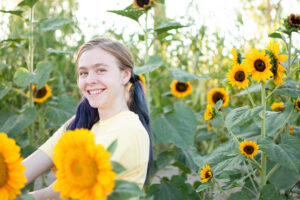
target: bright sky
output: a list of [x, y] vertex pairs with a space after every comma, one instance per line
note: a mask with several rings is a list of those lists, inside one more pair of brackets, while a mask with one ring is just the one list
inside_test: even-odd
[[[183, 30], [188, 31], [195, 32], [203, 25], [207, 25], [209, 33], [213, 33], [217, 29], [219, 30], [221, 35], [226, 37], [226, 46], [230, 47], [236, 43], [236, 38], [243, 36], [247, 40], [255, 37], [257, 29], [255, 22], [249, 17], [243, 16], [244, 25], [239, 33], [235, 27], [236, 23], [236, 10], [241, 10], [241, 4], [239, 0], [188, 0], [190, 1], [179, 0], [174, 3], [174, 0], [165, 0], [166, 10], [167, 17], [180, 22], [183, 24], [188, 23], [190, 18], [194, 19], [196, 24]], [[105, 33], [108, 28], [113, 28], [118, 33], [124, 32], [125, 37], [129, 34], [135, 32], [141, 32], [141, 29], [135, 21], [107, 12], [107, 10], [119, 10], [124, 8], [131, 4], [133, 0], [114, 0], [110, 1], [92, 0], [79, 0], [79, 9], [76, 15], [79, 21], [79, 25], [87, 39], [88, 39], [95, 35], [101, 35]], [[300, 9], [300, 0], [282, 0], [283, 10], [283, 16], [286, 16], [291, 13], [299, 13]], [[6, 5], [5, 10], [14, 9], [14, 6], [21, 0], [1, 0], [0, 5]], [[6, 31], [0, 31], [0, 39], [5, 38], [3, 34]], [[258, 5], [261, 0], [252, 0], [253, 3]], [[8, 14], [3, 16], [0, 12], [1, 19], [7, 18]], [[191, 1], [193, 6], [188, 10], [187, 8]], [[300, 45], [300, 39], [296, 38], [296, 43]], [[273, 2], [277, 2], [280, 0], [270, 0]], [[265, 40], [267, 40], [267, 32], [265, 35]]]

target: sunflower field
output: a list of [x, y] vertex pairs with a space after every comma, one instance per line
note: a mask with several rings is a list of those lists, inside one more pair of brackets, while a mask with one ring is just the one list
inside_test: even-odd
[[[109, 161], [110, 154], [114, 153], [117, 143], [112, 143], [107, 150], [96, 144], [89, 130], [78, 130], [71, 133], [66, 132], [56, 147], [53, 161], [57, 169], [49, 170], [34, 182], [25, 187], [26, 180], [22, 160], [35, 151], [60, 127], [75, 114], [76, 107], [81, 98], [77, 85], [75, 69], [75, 58], [78, 47], [90, 39], [85, 36], [74, 13], [79, 7], [77, 0], [19, 0], [15, 9], [7, 9], [0, 4], [0, 16], [7, 16], [8, 22], [0, 21], [4, 35], [0, 40], [0, 199], [34, 199], [30, 192], [47, 186], [52, 183], [55, 173], [57, 181], [53, 188], [61, 192], [60, 199], [99, 199], [186, 200], [211, 199], [248, 200], [254, 199], [267, 200], [300, 199], [300, 36], [300, 13], [291, 13], [283, 17], [279, 9], [286, 1], [263, 0], [254, 5], [248, 0], [240, 0], [248, 11], [261, 20], [256, 23], [264, 32], [251, 39], [237, 38], [239, 45], [228, 46], [225, 36], [217, 29], [212, 35], [206, 25], [194, 26], [197, 19], [189, 18], [185, 24], [166, 17], [166, 0], [130, 0], [125, 8], [117, 10], [108, 10], [106, 12], [120, 17], [125, 23], [129, 20], [137, 24], [139, 31], [128, 34], [123, 31], [117, 31], [115, 25], [107, 26], [105, 35], [94, 33], [94, 37], [108, 37], [123, 42], [130, 50], [135, 60], [134, 72], [138, 75], [143, 83], [147, 100], [151, 115], [151, 124], [154, 158], [149, 178], [142, 191], [136, 184], [114, 179], [118, 174], [125, 170], [123, 166]], [[71, 179], [66, 179], [63, 172], [65, 163], [71, 162], [63, 156], [65, 152], [74, 157], [79, 156], [83, 173], [79, 173]], [[238, 31], [243, 24], [241, 13], [237, 13], [236, 27]], [[86, 148], [78, 152], [72, 145]], [[94, 181], [101, 175], [105, 181], [100, 182]], [[267, 42], [262, 43], [263, 35], [267, 35]], [[97, 171], [97, 167], [102, 169], [101, 174]], [[69, 184], [75, 187], [65, 187]]]

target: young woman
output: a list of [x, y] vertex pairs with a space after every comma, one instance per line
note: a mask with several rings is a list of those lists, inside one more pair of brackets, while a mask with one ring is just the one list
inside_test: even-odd
[[[76, 115], [65, 123], [59, 130], [36, 151], [22, 162], [26, 168], [25, 175], [29, 183], [53, 166], [52, 157], [54, 151], [54, 147], [66, 130], [73, 130], [77, 128], [86, 128], [91, 130], [95, 135], [95, 140], [96, 144], [101, 144], [107, 148], [116, 138], [118, 141], [117, 148], [111, 158], [112, 161], [118, 162], [126, 168], [126, 171], [118, 175], [117, 179], [120, 179], [136, 183], [142, 188], [148, 176], [152, 158], [152, 143], [148, 111], [146, 103], [142, 84], [139, 80], [138, 76], [133, 74], [133, 61], [130, 53], [121, 43], [107, 39], [102, 38], [100, 39], [94, 39], [82, 45], [79, 50], [76, 61], [76, 70], [78, 75], [77, 84], [83, 97], [77, 108]], [[53, 191], [53, 184], [46, 188], [32, 192], [36, 199], [49, 199], [58, 197], [60, 193]]]

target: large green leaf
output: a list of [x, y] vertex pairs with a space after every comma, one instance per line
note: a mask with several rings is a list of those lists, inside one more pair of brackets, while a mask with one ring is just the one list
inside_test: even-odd
[[122, 10], [108, 10], [107, 12], [115, 13], [116, 14], [127, 17], [134, 20], [138, 22], [140, 16], [143, 15], [144, 11], [140, 10], [137, 9], [132, 7], [132, 5], [129, 6]]
[[56, 30], [63, 26], [67, 24], [69, 24], [73, 23], [73, 21], [72, 19], [58, 18], [49, 18], [51, 19], [46, 19], [41, 21], [39, 24], [39, 29], [41, 32], [52, 31]]
[[140, 67], [135, 67], [134, 69], [134, 73], [137, 74], [143, 74], [147, 72], [151, 72], [158, 68], [164, 63], [164, 59], [161, 57], [157, 55], [152, 55], [154, 56], [151, 56], [145, 65]]
[[34, 79], [34, 74], [29, 72], [26, 68], [21, 67], [19, 68], [18, 68], [14, 75], [14, 81], [18, 86], [23, 87], [27, 87]]
[[152, 127], [154, 139], [155, 142], [164, 144], [165, 143], [172, 143], [178, 147], [184, 149], [189, 149], [193, 145], [194, 141], [194, 135], [196, 131], [197, 124], [197, 120], [195, 114], [192, 109], [186, 106], [179, 103], [175, 103], [174, 112], [167, 114], [154, 117], [152, 123]]
[[258, 106], [252, 109], [250, 109], [248, 105], [246, 106], [237, 108], [230, 111], [226, 116], [225, 121], [226, 127], [230, 130], [238, 126], [240, 126], [248, 122], [256, 116], [263, 108], [263, 106]]
[[250, 195], [249, 192], [243, 191], [240, 191], [230, 194], [229, 198], [226, 200], [252, 200], [253, 198], [254, 197]]
[[172, 184], [164, 180], [160, 183], [162, 184], [153, 184], [151, 187], [149, 192], [154, 195], [154, 200], [181, 200], [186, 199], [185, 197], [186, 195], [180, 189], [176, 187]]
[[268, 139], [261, 141], [260, 145], [260, 149], [272, 160], [278, 163], [282, 166], [295, 171], [300, 172], [300, 139], [294, 136], [286, 134], [285, 134], [281, 136], [281, 142], [279, 145], [274, 143], [272, 140]]
[[295, 81], [291, 79], [287, 79], [284, 84], [279, 87], [274, 93], [279, 95], [293, 97], [299, 97], [300, 95], [300, 86], [299, 88], [300, 82], [295, 82]]
[[126, 171], [126, 168], [119, 163], [114, 161], [111, 161], [111, 163], [113, 167], [113, 171], [117, 173], [118, 174], [122, 173], [122, 172]]
[[69, 51], [54, 49], [47, 49], [47, 52], [49, 56], [53, 55], [68, 54], [72, 55], [74, 52], [73, 51]]
[[0, 71], [8, 67], [7, 66], [5, 63], [1, 62], [0, 63]]
[[158, 27], [154, 29], [157, 33], [157, 34], [161, 34], [168, 31], [173, 29], [177, 29], [185, 27], [187, 27], [190, 25], [183, 25], [177, 22], [165, 22], [163, 23]]
[[177, 69], [179, 68], [175, 69], [170, 69], [171, 75], [174, 79], [182, 82], [186, 82], [190, 80], [202, 80], [211, 79], [208, 77], [201, 77], [190, 73], [181, 69]]
[[192, 147], [188, 149], [183, 149], [177, 152], [175, 160], [181, 164], [182, 165], [189, 169], [189, 170], [196, 171], [198, 170], [200, 166], [203, 166], [203, 159], [200, 155], [196, 148], [194, 147]]
[[23, 6], [27, 6], [31, 8], [35, 5], [36, 2], [37, 4], [38, 0], [24, 0], [22, 1], [17, 5], [21, 7]]
[[61, 125], [68, 119], [73, 115], [75, 114], [76, 106], [76, 102], [73, 98], [66, 96], [61, 96], [59, 97], [58, 98], [58, 105], [57, 103], [56, 107], [48, 107], [46, 111], [46, 116], [49, 120], [52, 125], [57, 126]]
[[113, 193], [110, 195], [108, 197], [109, 200], [125, 200], [140, 196], [144, 194], [142, 190], [135, 184], [130, 182], [118, 180], [116, 180], [115, 183], [115, 187]]
[[0, 12], [7, 13], [15, 15], [22, 17], [22, 15], [24, 11], [25, 10], [0, 10]]
[[6, 86], [0, 85], [0, 99], [2, 99], [10, 90], [12, 86], [11, 83]]
[[7, 119], [2, 125], [0, 129], [0, 133], [1, 132], [7, 133], [10, 137], [13, 137], [24, 129], [34, 121], [37, 115], [37, 112], [35, 108], [34, 107], [32, 108], [28, 108], [24, 110], [24, 112], [19, 115], [10, 115]]
[[280, 193], [273, 185], [269, 184], [268, 184], [264, 186], [261, 191], [260, 196], [260, 200], [285, 200], [286, 198], [282, 195]]
[[23, 195], [19, 195], [17, 198], [17, 200], [35, 200], [34, 196], [33, 196], [30, 194], [21, 194]]
[[50, 75], [52, 71], [53, 67], [52, 63], [48, 62], [39, 62], [37, 66], [36, 72], [33, 83], [35, 83], [37, 85], [37, 89], [41, 89], [48, 81]]

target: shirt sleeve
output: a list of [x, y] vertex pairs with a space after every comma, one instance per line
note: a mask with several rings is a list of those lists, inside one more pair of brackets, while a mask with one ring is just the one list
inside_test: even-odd
[[67, 128], [71, 122], [74, 118], [74, 116], [73, 116], [58, 129], [43, 145], [38, 148], [39, 149], [45, 153], [52, 159], [52, 157], [54, 153], [54, 147], [57, 143], [58, 141], [61, 137], [66, 131]]

